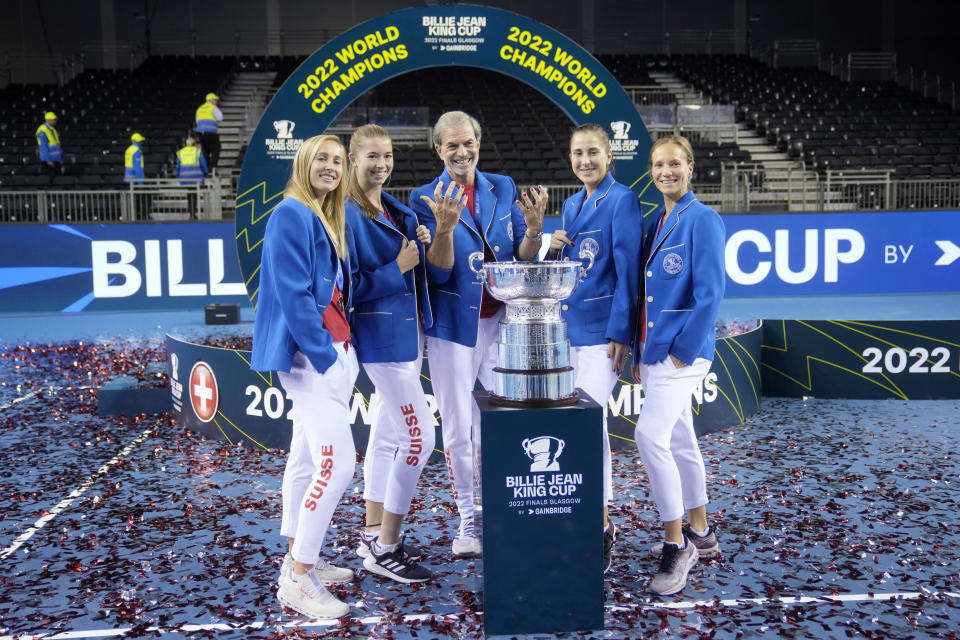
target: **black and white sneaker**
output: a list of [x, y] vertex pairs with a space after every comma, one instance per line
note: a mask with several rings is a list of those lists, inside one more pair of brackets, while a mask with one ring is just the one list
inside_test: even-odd
[[603, 572], [607, 573], [612, 564], [612, 552], [618, 532], [617, 526], [610, 519], [608, 522], [608, 526], [603, 533]]
[[398, 544], [394, 550], [381, 554], [377, 554], [375, 544], [369, 547], [370, 555], [365, 558], [363, 562], [364, 567], [369, 571], [396, 581], [407, 584], [426, 581], [432, 579], [432, 572], [418, 564], [414, 559], [408, 557], [404, 554], [402, 544]]
[[682, 591], [686, 584], [689, 570], [698, 563], [698, 550], [688, 539], [682, 548], [672, 543], [665, 543], [662, 550], [658, 571], [648, 583], [648, 588], [655, 593], [661, 595], [671, 595]]
[[[698, 551], [699, 558], [704, 559], [708, 559], [716, 557], [719, 553], [719, 544], [714, 528], [710, 527], [704, 536], [697, 535], [687, 523], [682, 527], [682, 532], [689, 542], [692, 542]], [[652, 554], [656, 559], [661, 556], [663, 548], [663, 543], [659, 542], [650, 549]]]
[[[405, 543], [405, 536], [401, 536], [400, 548], [403, 550], [404, 555], [407, 559], [419, 561], [425, 556], [424, 552], [419, 548], [413, 545]], [[361, 558], [365, 559], [371, 556], [371, 547], [373, 542], [377, 537], [371, 538], [361, 535], [360, 541], [356, 549], [356, 554]]]

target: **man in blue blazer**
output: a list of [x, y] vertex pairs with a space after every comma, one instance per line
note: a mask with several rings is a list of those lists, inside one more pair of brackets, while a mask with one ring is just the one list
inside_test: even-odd
[[496, 366], [498, 323], [503, 314], [503, 304], [491, 297], [471, 269], [467, 256], [480, 251], [486, 261], [534, 260], [542, 244], [542, 222], [548, 195], [542, 187], [523, 194], [520, 202], [513, 180], [505, 176], [477, 171], [481, 134], [480, 122], [460, 110], [442, 114], [433, 130], [434, 147], [446, 168], [433, 182], [412, 191], [410, 204], [419, 219], [431, 232], [432, 242], [426, 256], [429, 299], [435, 323], [426, 330], [431, 378], [441, 417], [446, 459], [461, 522], [452, 546], [454, 555], [478, 555], [481, 549], [474, 527], [473, 483], [474, 479], [474, 429], [479, 427], [481, 415], [472, 394], [477, 379], [487, 388], [492, 388], [492, 368]]

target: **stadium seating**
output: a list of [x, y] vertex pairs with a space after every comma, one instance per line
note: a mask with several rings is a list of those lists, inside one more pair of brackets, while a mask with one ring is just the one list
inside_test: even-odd
[[145, 173], [152, 178], [171, 174], [176, 151], [193, 128], [195, 110], [206, 93], [221, 86], [237, 63], [232, 59], [208, 58], [199, 60], [178, 56], [150, 58], [135, 71], [92, 70], [83, 72], [63, 87], [35, 86], [12, 86], [0, 91], [0, 186], [7, 188], [47, 187], [50, 181], [40, 174], [34, 134], [46, 111], [53, 111], [58, 117], [57, 127], [64, 151], [64, 175], [53, 180], [55, 189], [113, 187], [123, 184], [124, 152], [134, 131], [142, 133], [147, 140], [144, 146]]
[[802, 159], [817, 171], [891, 169], [895, 178], [943, 177], [960, 174], [960, 159], [957, 154], [960, 143], [960, 116], [945, 105], [919, 95], [894, 83], [869, 83], [845, 82], [817, 69], [805, 68], [774, 69], [746, 56], [680, 56], [671, 58], [669, 64], [674, 73], [719, 102], [737, 105], [738, 119], [753, 127], [781, 150]]
[[[756, 131], [770, 144], [824, 176], [827, 171], [891, 171], [894, 179], [951, 178], [960, 175], [960, 114], [893, 83], [850, 83], [813, 68], [776, 69], [749, 57], [729, 55], [681, 55], [677, 56], [605, 55], [599, 58], [624, 86], [656, 84], [652, 74], [667, 72], [683, 80], [713, 102], [736, 105], [737, 120]], [[146, 135], [145, 168], [148, 176], [171, 175], [175, 152], [192, 128], [195, 109], [206, 92], [223, 86], [233, 72], [274, 70], [276, 88], [306, 59], [300, 56], [237, 58], [163, 56], [150, 58], [134, 71], [91, 70], [81, 74], [63, 87], [12, 86], [0, 91], [0, 189], [50, 188], [36, 158], [34, 133], [45, 111], [56, 111], [65, 152], [64, 175], [54, 179], [54, 189], [94, 189], [121, 185], [124, 151], [134, 130]], [[396, 77], [376, 87], [361, 99], [365, 107], [428, 107], [430, 123], [446, 110], [463, 109], [477, 116], [484, 128], [480, 168], [508, 173], [520, 184], [576, 184], [566, 152], [572, 122], [560, 108], [529, 86], [486, 69], [446, 67], [426, 69]], [[433, 150], [423, 145], [397, 146], [393, 187], [415, 186], [435, 175], [442, 167]], [[750, 154], [731, 143], [696, 142], [696, 182], [720, 183], [723, 163], [749, 163]], [[945, 203], [957, 200], [957, 189], [947, 190]], [[871, 207], [869, 188], [860, 205]], [[897, 206], [913, 206], [908, 198]]]

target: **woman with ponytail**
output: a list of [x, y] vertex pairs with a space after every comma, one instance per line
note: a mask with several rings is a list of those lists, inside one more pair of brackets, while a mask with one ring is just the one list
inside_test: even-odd
[[393, 169], [393, 146], [387, 131], [374, 123], [359, 127], [350, 139], [350, 172], [346, 210], [348, 243], [353, 260], [353, 325], [358, 355], [380, 401], [372, 423], [364, 463], [364, 496], [366, 503], [366, 525], [357, 550], [367, 570], [403, 583], [423, 582], [433, 577], [430, 571], [416, 562], [422, 554], [414, 546], [405, 544], [401, 535], [402, 521], [409, 510], [419, 477], [434, 448], [435, 419], [427, 404], [420, 380], [424, 341], [423, 332], [432, 322], [424, 270], [424, 244], [430, 244], [430, 234], [409, 208], [382, 190]]

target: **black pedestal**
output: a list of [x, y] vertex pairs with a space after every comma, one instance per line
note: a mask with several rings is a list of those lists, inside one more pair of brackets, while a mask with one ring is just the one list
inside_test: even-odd
[[558, 632], [603, 629], [602, 515], [603, 505], [602, 452], [602, 408], [581, 391], [580, 403], [565, 408], [519, 409], [490, 405], [487, 392], [475, 393], [481, 412], [481, 477], [483, 549], [484, 630], [487, 635]]

